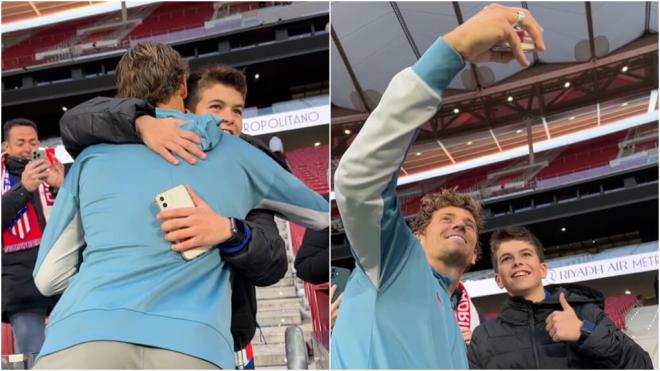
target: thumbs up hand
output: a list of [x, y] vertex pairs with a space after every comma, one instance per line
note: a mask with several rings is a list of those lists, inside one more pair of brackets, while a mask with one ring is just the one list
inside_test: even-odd
[[575, 341], [579, 340], [581, 333], [582, 321], [577, 316], [574, 310], [567, 301], [563, 292], [560, 295], [559, 300], [562, 307], [562, 311], [553, 311], [546, 319], [546, 329], [554, 342], [567, 341]]

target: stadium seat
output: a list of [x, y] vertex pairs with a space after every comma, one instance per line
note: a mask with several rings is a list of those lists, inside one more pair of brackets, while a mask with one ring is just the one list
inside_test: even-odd
[[305, 148], [291, 151], [285, 153], [290, 164], [294, 175], [302, 181], [308, 186], [320, 194], [326, 194], [329, 192], [328, 177], [328, 169], [329, 165], [328, 158], [329, 145], [323, 145], [318, 147]]
[[639, 303], [636, 297], [632, 295], [620, 295], [618, 296], [610, 296], [605, 299], [605, 312], [607, 315], [618, 328], [622, 330], [626, 329], [625, 318], [626, 314], [634, 307]]
[[210, 20], [213, 14], [213, 3], [209, 2], [165, 2], [150, 14], [143, 22], [129, 33], [126, 39], [135, 40], [167, 33], [200, 27], [204, 27], [204, 22]]
[[546, 167], [535, 176], [536, 179], [547, 179], [609, 164], [609, 161], [615, 158], [618, 153], [618, 142], [625, 136], [625, 132], [620, 132], [614, 134], [575, 144], [567, 148]]

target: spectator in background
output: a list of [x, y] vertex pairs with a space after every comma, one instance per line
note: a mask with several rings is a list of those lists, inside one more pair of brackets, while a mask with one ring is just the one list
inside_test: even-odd
[[330, 260], [329, 251], [329, 228], [319, 231], [308, 229], [305, 232], [302, 242], [295, 259], [294, 264], [297, 276], [304, 281], [314, 284], [321, 284], [329, 281], [329, 264]]
[[287, 163], [287, 161], [286, 157], [284, 153], [283, 143], [281, 139], [277, 136], [275, 134], [269, 141], [269, 147], [274, 156], [278, 158], [279, 161], [283, 163]]
[[307, 229], [305, 232], [302, 243], [294, 261], [294, 265], [296, 269], [296, 275], [304, 281], [314, 284], [321, 284], [329, 281], [329, 251], [328, 247], [329, 229], [318, 231]]
[[546, 277], [548, 268], [544, 262], [543, 248], [538, 239], [528, 230], [522, 227], [512, 227], [493, 232], [490, 244], [496, 281], [499, 287], [506, 289], [509, 295], [497, 319], [483, 323], [474, 331], [468, 354], [471, 369], [653, 369], [649, 355], [641, 347], [616, 327], [603, 311], [604, 295], [593, 288], [572, 284], [543, 286], [542, 279]]
[[2, 188], [2, 321], [11, 323], [14, 333], [14, 353], [38, 353], [44, 340], [45, 319], [56, 302], [56, 298], [43, 296], [36, 288], [32, 276], [43, 231], [55, 199], [55, 192], [62, 184], [64, 177], [64, 166], [56, 159], [52, 166], [44, 159], [32, 161], [32, 152], [39, 147], [39, 141], [36, 124], [30, 120], [23, 118], [8, 120], [3, 127], [3, 152], [1, 156]]
[[[231, 228], [231, 223], [218, 218], [220, 214], [244, 215], [257, 205], [270, 208], [297, 223], [313, 228], [327, 228], [327, 203], [262, 153], [243, 141], [220, 132], [219, 121], [210, 115], [196, 116], [183, 113], [187, 87], [185, 76], [188, 68], [179, 54], [164, 44], [140, 44], [124, 55], [117, 68], [118, 91], [124, 96], [146, 97], [150, 104], [158, 105], [157, 116], [186, 120], [182, 130], [194, 132], [201, 139], [201, 149], [208, 151], [208, 160], [193, 166], [170, 167], [142, 146], [130, 145], [119, 146], [101, 145], [87, 149], [73, 166], [53, 211], [59, 221], [47, 229], [34, 273], [36, 285], [43, 293], [55, 293], [67, 288], [51, 318], [48, 334], [36, 368], [235, 368], [230, 333], [230, 270], [224, 268], [225, 255], [212, 250], [188, 263], [175, 253], [205, 245], [217, 246], [227, 254], [241, 253], [248, 245], [249, 233]], [[165, 211], [157, 214], [162, 224], [155, 223], [154, 194], [186, 181], [202, 196], [189, 190], [196, 207]], [[83, 237], [87, 245], [80, 271], [76, 270]]]
[[[200, 139], [194, 134], [177, 128], [179, 121], [170, 119], [156, 119], [153, 106], [142, 99], [130, 98], [113, 98], [97, 97], [67, 111], [60, 121], [63, 144], [71, 154], [76, 155], [87, 146], [99, 143], [143, 143], [148, 147], [173, 164], [179, 163], [171, 154], [176, 154], [191, 163], [195, 162], [191, 154], [203, 159], [203, 154], [194, 146]], [[255, 287], [273, 285], [285, 275], [288, 265], [285, 245], [278, 231], [273, 211], [255, 208], [242, 220], [236, 220], [251, 229], [251, 239], [245, 250], [237, 254], [221, 253], [229, 265], [233, 267], [232, 286], [232, 333], [236, 355], [236, 368], [251, 369], [255, 367], [250, 344], [255, 334], [257, 326], [257, 305]], [[283, 157], [275, 154], [258, 139], [243, 133], [243, 112], [247, 90], [247, 82], [242, 72], [225, 65], [209, 65], [192, 72], [187, 81], [189, 91], [185, 103], [188, 110], [198, 115], [211, 114], [222, 120], [221, 128], [225, 133], [237, 136], [259, 149], [286, 170], [291, 172]]]

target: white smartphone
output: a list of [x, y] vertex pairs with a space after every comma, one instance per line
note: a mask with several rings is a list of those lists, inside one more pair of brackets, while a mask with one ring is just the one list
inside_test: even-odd
[[[184, 185], [180, 185], [156, 195], [155, 201], [159, 209], [163, 211], [179, 208], [185, 208], [194, 207], [194, 204]], [[182, 256], [187, 262], [194, 259], [212, 248], [212, 246], [202, 246], [197, 248], [185, 251], [181, 253]]]

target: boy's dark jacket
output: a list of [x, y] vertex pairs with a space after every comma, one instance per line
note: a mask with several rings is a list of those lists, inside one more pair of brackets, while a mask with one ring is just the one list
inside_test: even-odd
[[[617, 328], [604, 312], [604, 296], [596, 290], [581, 285], [565, 284], [549, 286], [545, 288], [552, 295], [539, 303], [533, 303], [520, 297], [509, 297], [502, 308], [498, 318], [483, 323], [475, 329], [468, 351], [468, 357], [471, 369], [652, 369], [653, 365], [649, 356], [641, 347]], [[564, 341], [555, 343], [546, 330], [546, 318], [554, 311], [563, 310], [559, 301], [559, 293], [564, 291], [565, 297], [580, 319], [589, 321], [595, 325], [594, 331], [582, 340], [575, 342]]]

